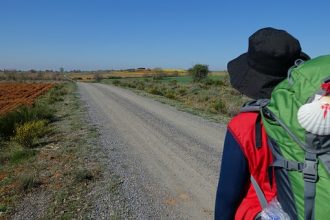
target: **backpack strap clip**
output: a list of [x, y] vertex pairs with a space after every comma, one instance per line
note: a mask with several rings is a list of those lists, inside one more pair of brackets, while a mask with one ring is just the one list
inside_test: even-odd
[[317, 168], [318, 164], [318, 160], [316, 159], [308, 159], [306, 158], [305, 160], [304, 167], [302, 171], [303, 172], [304, 180], [307, 182], [313, 182], [313, 183], [317, 182], [318, 177], [317, 172], [318, 172]]
[[291, 171], [295, 171], [302, 172], [302, 171], [304, 168], [304, 163], [302, 163], [294, 161], [287, 160], [285, 159], [281, 156], [276, 156], [276, 158], [272, 165], [270, 166], [284, 168], [286, 170]]

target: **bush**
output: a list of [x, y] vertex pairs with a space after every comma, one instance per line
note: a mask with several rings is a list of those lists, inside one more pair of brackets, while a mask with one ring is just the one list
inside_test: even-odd
[[206, 85], [213, 86], [211, 85], [220, 86], [224, 86], [225, 84], [223, 81], [219, 80], [214, 80], [210, 78], [206, 78], [208, 79], [204, 79], [202, 82]]
[[165, 93], [165, 97], [171, 99], [175, 99], [176, 97], [174, 92], [172, 91], [168, 91]]
[[7, 206], [3, 204], [0, 204], [0, 214], [2, 212], [6, 212], [7, 210]]
[[132, 88], [136, 88], [136, 82], [134, 81], [130, 81], [127, 85], [127, 87]]
[[189, 93], [197, 95], [202, 89], [201, 88], [199, 84], [197, 84], [195, 85], [190, 87], [189, 89]]
[[230, 79], [229, 75], [227, 75], [229, 74], [225, 75], [222, 81], [224, 85], [229, 86], [231, 86]]
[[141, 81], [139, 81], [136, 86], [136, 88], [140, 90], [144, 90], [145, 88], [145, 83]]
[[93, 175], [92, 171], [84, 168], [79, 168], [81, 169], [77, 169], [74, 173], [75, 180], [78, 182], [89, 181], [87, 180], [92, 180], [94, 179], [94, 175]]
[[225, 103], [220, 100], [218, 100], [212, 104], [212, 106], [216, 111], [220, 113], [224, 113], [225, 115], [226, 111], [226, 107]]
[[21, 120], [19, 116], [18, 112], [14, 111], [9, 113], [8, 113], [0, 118], [0, 136], [1, 138], [8, 139], [14, 132], [15, 128], [15, 124], [19, 122]]
[[121, 79], [123, 77], [117, 76], [109, 76], [108, 79]]
[[47, 133], [46, 124], [47, 126], [47, 121], [43, 120], [39, 120], [37, 121], [33, 121], [27, 122], [21, 125], [16, 128], [16, 134], [14, 138], [14, 140], [18, 142], [21, 145], [25, 147], [32, 147], [35, 143], [37, 139], [43, 136]]
[[9, 162], [13, 164], [20, 163], [22, 161], [24, 161], [36, 155], [36, 150], [32, 149], [18, 149], [20, 150], [15, 150], [11, 153], [8, 156]]
[[186, 95], [187, 93], [187, 89], [183, 87], [182, 86], [179, 90], [178, 88], [178, 93], [181, 95]]
[[117, 86], [121, 84], [121, 81], [119, 80], [114, 80], [112, 83], [112, 84]]
[[70, 92], [65, 88], [63, 83], [61, 84], [56, 84], [53, 89], [50, 90], [46, 97], [47, 97], [48, 103], [51, 104], [56, 103], [54, 102], [62, 101], [65, 99], [62, 97]]
[[225, 82], [221, 80], [214, 80], [214, 83], [212, 84], [219, 86], [225, 86]]
[[163, 96], [164, 95], [163, 92], [158, 89], [159, 88], [154, 87], [152, 88], [150, 88], [147, 92], [152, 94], [157, 95]]
[[10, 137], [14, 135], [17, 125], [20, 125], [30, 121], [39, 120], [45, 119], [50, 121], [54, 119], [54, 110], [49, 108], [48, 106], [42, 103], [36, 103], [35, 105], [31, 107], [27, 106], [22, 106], [15, 110], [4, 115], [0, 118], [0, 137], [5, 139], [9, 139]]
[[210, 79], [211, 78], [207, 78], [202, 81], [205, 85], [213, 85], [214, 84], [214, 80]]
[[31, 189], [35, 187], [37, 187], [41, 185], [41, 181], [39, 181], [35, 175], [29, 174], [24, 174], [20, 176], [19, 177], [19, 184], [20, 182], [19, 188], [20, 190], [25, 192], [30, 190]]
[[193, 81], [198, 82], [206, 78], [207, 78], [209, 71], [208, 66], [206, 65], [200, 64], [196, 64], [196, 65], [187, 71], [192, 75], [193, 79]]

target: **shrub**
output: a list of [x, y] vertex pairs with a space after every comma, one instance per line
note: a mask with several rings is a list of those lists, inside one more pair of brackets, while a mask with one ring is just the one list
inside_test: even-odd
[[19, 163], [22, 161], [24, 161], [36, 155], [36, 150], [32, 149], [18, 149], [20, 150], [15, 150], [9, 155], [8, 156], [9, 162], [14, 164]]
[[220, 100], [218, 100], [212, 104], [212, 106], [216, 111], [220, 113], [224, 113], [225, 115], [226, 111], [226, 105]]
[[175, 93], [172, 91], [168, 91], [165, 93], [165, 97], [171, 99], [175, 99]]
[[22, 106], [17, 109], [6, 114], [1, 117], [0, 118], [0, 137], [6, 139], [10, 138], [15, 132], [16, 126], [30, 121], [39, 120], [45, 119], [50, 121], [54, 119], [54, 110], [47, 106], [47, 105], [40, 102], [31, 107], [27, 106]]
[[239, 105], [233, 105], [231, 104], [226, 107], [226, 111], [228, 116], [232, 117], [239, 113], [241, 108], [241, 106]]
[[160, 96], [164, 95], [162, 91], [161, 91], [157, 88], [155, 87], [153, 87], [149, 89], [148, 92], [149, 93], [156, 95], [160, 95]]
[[201, 95], [200, 93], [197, 97], [197, 100], [200, 102], [205, 102], [210, 100], [211, 98], [212, 97], [207, 94], [203, 93]]
[[181, 95], [183, 95], [187, 94], [187, 89], [183, 87], [182, 87], [178, 89], [178, 93]]
[[117, 86], [121, 84], [121, 81], [119, 80], [115, 80], [111, 83]]
[[44, 119], [49, 121], [53, 121], [55, 118], [55, 109], [51, 108], [50, 106], [45, 103], [39, 102], [38, 102], [34, 104], [34, 106], [29, 110], [34, 114], [34, 118], [29, 119], [29, 120], [27, 118], [27, 121], [37, 120], [42, 120]]
[[214, 85], [221, 86], [225, 86], [225, 82], [221, 80], [214, 80], [213, 83]]
[[47, 133], [46, 124], [47, 126], [47, 121], [43, 120], [39, 120], [37, 121], [30, 121], [18, 126], [16, 129], [16, 136], [15, 134], [14, 140], [16, 141], [21, 145], [25, 147], [32, 147], [35, 143], [37, 139], [43, 136]]
[[225, 75], [223, 78], [222, 83], [223, 81], [224, 85], [229, 86], [231, 86], [230, 82], [230, 78], [229, 75]]
[[121, 81], [120, 86], [124, 87], [128, 87], [129, 83], [125, 82], [126, 81]]
[[75, 180], [78, 182], [89, 181], [87, 180], [92, 180], [94, 179], [94, 175], [93, 175], [92, 171], [84, 168], [79, 168], [81, 169], [77, 169], [74, 173]]
[[50, 91], [50, 93], [54, 93], [62, 96], [68, 94], [68, 91], [66, 87], [65, 89], [65, 83], [58, 83], [60, 84], [56, 84]]
[[189, 89], [189, 93], [191, 93], [197, 95], [201, 90], [201, 88], [199, 84], [197, 84], [195, 85], [190, 87]]
[[123, 77], [117, 76], [108, 76], [108, 79], [121, 79]]
[[63, 96], [67, 94], [68, 94], [68, 90], [66, 88], [65, 89], [63, 84], [57, 84], [53, 89], [52, 88], [48, 94], [48, 95], [47, 99], [49, 104], [52, 104], [59, 101], [63, 101], [64, 100]]
[[0, 137], [6, 139], [8, 139], [14, 132], [15, 128], [15, 124], [17, 123], [21, 120], [19, 116], [18, 112], [14, 111], [12, 112], [10, 112], [0, 118]]
[[7, 206], [3, 204], [0, 204], [0, 214], [2, 212], [6, 212], [7, 210]]
[[145, 83], [141, 81], [139, 81], [136, 86], [136, 88], [140, 90], [144, 90], [145, 88]]
[[37, 187], [41, 185], [41, 183], [37, 178], [35, 175], [29, 174], [24, 174], [20, 176], [19, 177], [19, 184], [20, 182], [19, 188], [20, 190], [25, 192], [35, 187]]
[[130, 81], [127, 85], [127, 87], [132, 88], [136, 88], [136, 82], [134, 81]]
[[213, 85], [214, 84], [214, 80], [213, 80], [209, 78], [205, 79], [204, 78], [203, 83], [206, 85]]
[[192, 75], [193, 79], [193, 81], [198, 82], [206, 78], [209, 72], [209, 70], [207, 65], [200, 64], [196, 64], [196, 65], [187, 71]]

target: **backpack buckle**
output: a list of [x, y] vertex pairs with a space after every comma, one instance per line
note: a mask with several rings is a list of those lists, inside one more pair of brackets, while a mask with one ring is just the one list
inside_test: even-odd
[[304, 163], [297, 162], [293, 161], [285, 160], [284, 165], [285, 169], [289, 171], [297, 171], [301, 172], [304, 168]]
[[318, 177], [317, 172], [318, 160], [315, 160], [305, 159], [304, 167], [302, 171], [303, 173], [304, 180], [308, 182], [313, 182], [313, 183], [317, 182]]

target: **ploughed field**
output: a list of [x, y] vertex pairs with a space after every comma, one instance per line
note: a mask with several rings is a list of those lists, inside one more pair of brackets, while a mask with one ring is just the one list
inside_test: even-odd
[[55, 84], [47, 83], [0, 83], [0, 115], [13, 110], [18, 107], [22, 105], [30, 105], [34, 102], [36, 98], [53, 87], [54, 85]]

